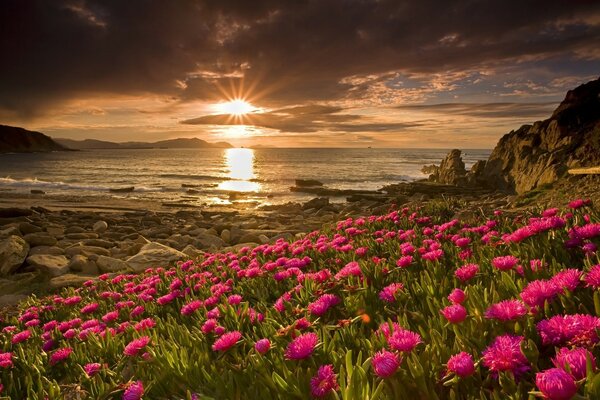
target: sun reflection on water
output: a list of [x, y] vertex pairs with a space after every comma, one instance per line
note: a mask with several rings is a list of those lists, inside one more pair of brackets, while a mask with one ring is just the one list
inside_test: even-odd
[[225, 162], [230, 180], [224, 181], [219, 184], [219, 189], [237, 192], [256, 192], [260, 191], [261, 186], [258, 182], [251, 181], [256, 178], [254, 171], [254, 152], [252, 149], [240, 148], [232, 148], [226, 150], [224, 154]]

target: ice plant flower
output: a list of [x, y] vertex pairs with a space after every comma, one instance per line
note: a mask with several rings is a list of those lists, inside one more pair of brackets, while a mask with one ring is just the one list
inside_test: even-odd
[[400, 268], [407, 268], [413, 261], [413, 257], [410, 255], [404, 255], [397, 260], [396, 265]]
[[577, 269], [566, 269], [555, 274], [550, 280], [552, 282], [557, 286], [562, 289], [566, 289], [570, 291], [574, 291], [581, 282], [581, 277], [583, 272]]
[[586, 284], [587, 287], [591, 287], [595, 289], [599, 289], [600, 287], [600, 264], [592, 266], [585, 276], [584, 280]]
[[571, 374], [577, 381], [585, 378], [587, 374], [587, 360], [590, 360], [593, 370], [596, 370], [596, 360], [593, 354], [588, 349], [576, 347], [572, 349], [566, 348], [561, 348], [556, 352], [556, 356], [552, 360], [555, 367], [563, 369]]
[[521, 350], [521, 344], [524, 340], [524, 336], [516, 336], [508, 334], [496, 337], [492, 344], [485, 349], [482, 353], [483, 357], [483, 364], [493, 372], [510, 371], [517, 376], [530, 369], [529, 362]]
[[447, 363], [448, 372], [451, 372], [463, 378], [470, 376], [474, 373], [474, 363], [472, 355], [463, 351], [455, 355], [451, 356]]
[[401, 283], [393, 283], [383, 288], [381, 292], [379, 294], [379, 298], [384, 301], [389, 302], [394, 302], [396, 299], [396, 293], [404, 288], [404, 285]]
[[269, 351], [271, 344], [269, 340], [269, 339], [264, 338], [259, 340], [255, 343], [255, 350], [260, 354], [264, 354]]
[[510, 270], [518, 264], [519, 260], [519, 259], [511, 255], [507, 255], [509, 256], [505, 256], [495, 257], [492, 261], [492, 263], [493, 267], [501, 271]]
[[291, 360], [298, 360], [307, 358], [311, 356], [315, 348], [318, 343], [318, 335], [312, 332], [310, 332], [301, 335], [295, 338], [288, 346], [285, 353], [285, 358]]
[[390, 348], [394, 350], [405, 352], [409, 352], [413, 350], [418, 344], [422, 343], [421, 336], [418, 334], [409, 330], [401, 329], [395, 331], [387, 338]]
[[338, 304], [340, 301], [339, 297], [332, 294], [325, 294], [320, 297], [314, 302], [308, 305], [308, 309], [312, 315], [318, 316], [322, 316], [326, 313], [328, 309]]
[[467, 315], [467, 310], [462, 305], [458, 304], [454, 304], [446, 307], [439, 312], [451, 323], [456, 324], [464, 321]]
[[17, 344], [23, 342], [27, 340], [31, 337], [31, 331], [27, 330], [24, 330], [14, 335], [11, 340], [12, 344]]
[[389, 377], [395, 373], [400, 366], [401, 360], [398, 355], [389, 351], [385, 350], [381, 350], [373, 355], [371, 362], [375, 373], [378, 377], [385, 378]]
[[485, 313], [485, 317], [489, 319], [495, 319], [501, 321], [510, 321], [518, 319], [526, 315], [527, 311], [526, 307], [521, 301], [512, 299], [514, 300], [505, 300], [498, 303], [493, 304], [487, 309]]
[[338, 390], [339, 386], [337, 380], [337, 376], [334, 370], [333, 365], [329, 364], [320, 366], [315, 376], [311, 378], [310, 384], [311, 388], [311, 392], [312, 396], [319, 398], [323, 397], [334, 391]]
[[600, 318], [590, 315], [578, 314], [572, 315], [557, 315], [541, 321], [537, 325], [537, 329], [542, 339], [542, 344], [557, 346], [567, 344], [571, 345], [592, 346], [600, 341], [597, 331], [600, 327]]
[[12, 357], [13, 356], [12, 352], [3, 352], [5, 353], [0, 353], [0, 368], [9, 368], [13, 366]]
[[139, 355], [145, 348], [150, 342], [150, 336], [143, 336], [133, 340], [128, 344], [125, 347], [124, 351], [124, 355], [131, 357]]
[[212, 346], [212, 351], [218, 351], [225, 352], [236, 344], [242, 337], [241, 332], [237, 331], [232, 331], [223, 334], [216, 340]]
[[467, 264], [455, 270], [455, 275], [460, 281], [465, 282], [473, 278], [477, 273], [480, 267], [476, 264]]
[[141, 400], [144, 393], [144, 388], [142, 382], [138, 380], [139, 381], [132, 382], [128, 385], [123, 394], [122, 399], [123, 400]]
[[544, 303], [556, 297], [562, 290], [556, 283], [550, 280], [534, 280], [529, 283], [521, 292], [520, 296], [524, 303], [531, 307], [543, 307]]
[[99, 363], [89, 363], [84, 366], [84, 370], [88, 377], [92, 377], [98, 373], [101, 369], [101, 364]]
[[545, 398], [551, 400], [570, 400], [577, 392], [577, 386], [574, 380], [574, 378], [562, 369], [558, 368], [553, 368], [537, 373], [536, 374], [536, 385]]
[[466, 298], [466, 294], [463, 290], [459, 288], [455, 288], [450, 294], [447, 298], [448, 298], [448, 300], [454, 304], [460, 304], [464, 302]]
[[49, 361], [50, 365], [54, 365], [67, 359], [73, 351], [73, 349], [68, 347], [64, 347], [66, 348], [62, 348], [58, 349], [54, 352], [52, 354]]

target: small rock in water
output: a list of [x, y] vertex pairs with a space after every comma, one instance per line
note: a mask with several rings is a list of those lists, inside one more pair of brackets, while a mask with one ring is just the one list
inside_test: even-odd
[[36, 189], [31, 189], [30, 193], [33, 194], [38, 194], [42, 195], [46, 194], [46, 192], [42, 190]]

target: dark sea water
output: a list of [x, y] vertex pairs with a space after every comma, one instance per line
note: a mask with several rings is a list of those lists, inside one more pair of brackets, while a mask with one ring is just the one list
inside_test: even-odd
[[[0, 154], [0, 190], [16, 193], [29, 193], [31, 189], [40, 189], [49, 194], [91, 195], [98, 194], [108, 195], [110, 188], [135, 187], [133, 193], [109, 193], [115, 197], [153, 199], [160, 201], [176, 201], [185, 200], [192, 203], [229, 204], [232, 191], [241, 193], [237, 201], [243, 201], [273, 204], [310, 199], [313, 195], [289, 192], [296, 179], [317, 179], [330, 188], [374, 190], [391, 183], [414, 180], [425, 177], [420, 171], [423, 165], [437, 163], [449, 152], [443, 149], [244, 149], [154, 149], [132, 150], [102, 150], [29, 154]], [[462, 155], [468, 169], [475, 161], [487, 158], [491, 150], [465, 150]]]

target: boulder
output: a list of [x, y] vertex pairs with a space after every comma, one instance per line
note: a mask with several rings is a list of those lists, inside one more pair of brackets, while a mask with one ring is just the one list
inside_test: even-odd
[[110, 257], [104, 256], [99, 256], [96, 261], [97, 266], [102, 273], [109, 273], [127, 270], [129, 267], [128, 263], [122, 260]]
[[461, 156], [461, 151], [457, 149], [454, 149], [443, 159], [437, 171], [437, 175], [433, 174], [434, 179], [433, 180], [441, 184], [456, 185], [460, 186], [465, 184], [467, 180], [466, 177], [467, 172]]
[[50, 279], [49, 284], [49, 288], [54, 290], [66, 287], [79, 287], [85, 282], [95, 278], [92, 276], [81, 275], [71, 274], [67, 274]]
[[44, 231], [43, 230], [43, 229], [35, 225], [28, 222], [21, 222], [19, 225], [19, 230], [24, 234], [35, 233]]
[[21, 301], [27, 299], [29, 296], [25, 294], [6, 294], [1, 296], [0, 297], [0, 306], [12, 306], [16, 305]]
[[69, 264], [69, 268], [71, 271], [80, 272], [84, 274], [91, 275], [98, 274], [99, 270], [95, 262], [91, 260], [85, 256], [81, 255], [76, 255], [71, 258]]
[[218, 236], [207, 233], [204, 233], [199, 235], [194, 239], [193, 246], [199, 249], [222, 248], [226, 243]]
[[302, 207], [303, 210], [312, 209], [319, 209], [324, 207], [329, 206], [329, 198], [325, 197], [318, 197], [320, 198], [315, 198], [305, 203]]
[[93, 231], [99, 234], [101, 234], [105, 232], [108, 228], [108, 223], [105, 221], [100, 220], [93, 225]]
[[21, 236], [21, 232], [17, 226], [8, 226], [1, 230], [0, 231], [0, 238], [7, 238], [13, 235], [20, 236]]
[[10, 274], [22, 265], [26, 258], [30, 247], [28, 243], [21, 237], [13, 235], [0, 242], [0, 275], [4, 276]]
[[43, 254], [58, 255], [64, 255], [64, 251], [62, 248], [55, 246], [38, 246], [34, 247], [31, 247], [29, 251], [29, 255]]
[[80, 243], [69, 247], [65, 249], [65, 254], [70, 257], [79, 254], [89, 257], [93, 255], [101, 256], [99, 255], [110, 256], [110, 250], [101, 247], [93, 246], [87, 246]]
[[152, 242], [144, 245], [137, 254], [127, 259], [127, 264], [136, 272], [141, 272], [150, 267], [166, 267], [175, 262], [189, 258], [186, 254], [170, 247], [154, 242]]
[[199, 257], [204, 254], [204, 252], [195, 248], [194, 246], [190, 245], [188, 245], [181, 251], [185, 254], [190, 258], [194, 259]]
[[27, 257], [27, 263], [37, 269], [54, 277], [62, 275], [68, 272], [69, 268], [69, 260], [65, 256], [61, 255], [55, 255], [40, 254]]
[[53, 246], [57, 243], [57, 239], [47, 233], [43, 232], [37, 232], [35, 233], [30, 233], [25, 235], [24, 238], [32, 247], [37, 246]]

